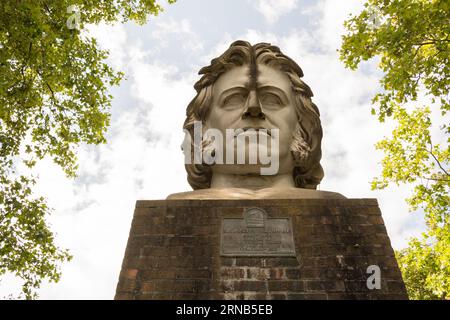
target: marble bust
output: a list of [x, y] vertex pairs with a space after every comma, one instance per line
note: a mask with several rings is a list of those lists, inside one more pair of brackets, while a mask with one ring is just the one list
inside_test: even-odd
[[[187, 107], [184, 129], [188, 136], [193, 137], [196, 124], [201, 124], [200, 142], [196, 144], [189, 138], [183, 145], [185, 159], [195, 157], [195, 147], [201, 147], [200, 153], [209, 156], [210, 161], [185, 161], [188, 180], [194, 191], [172, 194], [166, 199], [253, 199], [346, 198], [339, 193], [315, 190], [325, 174], [320, 163], [322, 131], [319, 110], [311, 100], [313, 93], [307, 84], [302, 81], [303, 73], [297, 63], [282, 53], [279, 48], [267, 43], [260, 43], [253, 45], [245, 41], [236, 41], [220, 56], [212, 60], [210, 65], [201, 69], [199, 73], [202, 77], [194, 86], [197, 94]], [[270, 164], [276, 170], [267, 174], [262, 174], [269, 163], [262, 160], [262, 150], [268, 154], [276, 165]], [[234, 156], [236, 152], [243, 154], [239, 163]], [[250, 161], [252, 150], [259, 150], [254, 159]], [[209, 138], [206, 132], [215, 132], [214, 139]], [[238, 151], [239, 139], [244, 142]], [[223, 161], [225, 154], [232, 161]], [[231, 130], [238, 133], [227, 134]]]

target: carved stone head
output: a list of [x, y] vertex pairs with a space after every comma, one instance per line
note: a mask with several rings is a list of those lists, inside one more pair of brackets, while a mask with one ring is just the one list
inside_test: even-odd
[[[241, 128], [248, 127], [255, 128], [278, 129], [280, 137], [279, 155], [280, 161], [279, 174], [291, 174], [296, 187], [300, 188], [315, 189], [325, 175], [320, 164], [322, 131], [319, 110], [311, 100], [313, 94], [308, 85], [301, 80], [303, 73], [300, 67], [291, 59], [282, 53], [279, 48], [267, 43], [259, 43], [253, 46], [245, 41], [236, 41], [220, 56], [212, 60], [210, 65], [203, 68], [198, 73], [203, 76], [194, 86], [197, 94], [187, 107], [187, 117], [183, 126], [192, 136], [194, 133], [194, 123], [200, 121], [206, 128], [216, 128], [220, 130], [227, 128]], [[208, 164], [204, 163], [185, 164], [189, 182], [194, 190], [210, 188], [213, 172], [228, 172], [236, 174], [255, 174], [248, 166]], [[204, 147], [208, 143], [204, 141]]]

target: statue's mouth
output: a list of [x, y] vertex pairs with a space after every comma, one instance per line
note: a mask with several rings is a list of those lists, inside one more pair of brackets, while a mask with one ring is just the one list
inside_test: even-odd
[[241, 128], [235, 129], [235, 137], [241, 134], [258, 134], [256, 135], [265, 134], [271, 137], [271, 129], [266, 128], [262, 127], [245, 127]]

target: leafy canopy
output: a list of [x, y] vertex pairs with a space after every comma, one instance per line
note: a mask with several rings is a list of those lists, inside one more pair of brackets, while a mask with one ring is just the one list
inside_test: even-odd
[[391, 183], [412, 185], [414, 189], [407, 201], [412, 210], [423, 209], [427, 230], [420, 238], [411, 239], [409, 247], [396, 253], [410, 297], [416, 299], [429, 299], [450, 298], [450, 166], [450, 130], [448, 113], [450, 109], [449, 93], [450, 81], [450, 0], [368, 0], [359, 15], [350, 17], [344, 24], [348, 32], [343, 37], [340, 56], [347, 67], [355, 70], [361, 62], [376, 57], [380, 59], [379, 67], [384, 74], [380, 81], [382, 90], [376, 94], [372, 101], [375, 107], [372, 111], [382, 123], [387, 117], [394, 122], [396, 126], [391, 135], [376, 144], [376, 148], [384, 152], [381, 175], [372, 182], [372, 189], [383, 189]]
[[149, 15], [157, 15], [163, 8], [153, 0], [1, 0], [0, 5], [0, 258], [0, 275], [10, 272], [23, 279], [23, 293], [27, 299], [36, 297], [35, 289], [40, 287], [42, 279], [58, 282], [60, 275], [59, 263], [71, 259], [71, 255], [54, 244], [54, 237], [45, 220], [50, 211], [44, 198], [34, 196], [32, 190], [36, 180], [27, 170], [17, 170], [21, 166], [32, 167], [45, 157], [49, 157], [64, 170], [68, 177], [75, 177], [77, 168], [76, 150], [80, 143], [94, 144], [105, 143], [105, 133], [109, 125], [111, 100], [108, 90], [110, 86], [118, 85], [123, 76], [105, 63], [108, 52], [99, 48], [96, 41], [83, 31], [87, 25], [103, 22], [108, 23], [134, 21], [143, 24]]

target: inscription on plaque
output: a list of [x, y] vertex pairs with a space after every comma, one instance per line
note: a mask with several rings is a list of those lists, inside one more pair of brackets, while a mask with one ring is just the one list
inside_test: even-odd
[[223, 218], [222, 222], [221, 237], [221, 255], [228, 256], [295, 256], [295, 244], [294, 246], [292, 223], [290, 218], [268, 218], [266, 212], [259, 208], [250, 208], [244, 212], [244, 219], [234, 218]]

